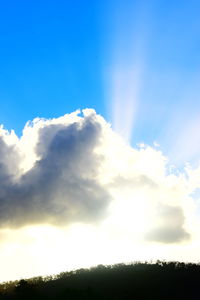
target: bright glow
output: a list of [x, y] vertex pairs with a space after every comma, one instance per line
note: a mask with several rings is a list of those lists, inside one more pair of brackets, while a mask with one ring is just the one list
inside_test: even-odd
[[[81, 117], [77, 112], [57, 119], [49, 120], [38, 119], [27, 125], [21, 138], [9, 139], [9, 132], [1, 131], [3, 144], [6, 150], [0, 158], [10, 166], [11, 175], [18, 171], [17, 165], [24, 165], [23, 176], [28, 182], [29, 189], [34, 182], [35, 176], [39, 176], [42, 167], [48, 162], [48, 171], [51, 170], [51, 162], [47, 161], [36, 154], [36, 145], [42, 145], [45, 159], [55, 148], [49, 147], [55, 139], [55, 131], [58, 137], [67, 132], [66, 138], [73, 136], [77, 139], [68, 140], [68, 146], [81, 145], [84, 156], [84, 162], [82, 158], [82, 152], [73, 157], [74, 152], [67, 152], [69, 157], [71, 165], [63, 169], [63, 164], [57, 164], [57, 174], [61, 175], [59, 183], [59, 191], [56, 195], [55, 202], [48, 202], [51, 197], [48, 193], [49, 185], [45, 188], [45, 198], [43, 198], [43, 186], [39, 185], [40, 195], [31, 189], [34, 202], [35, 218], [42, 205], [46, 206], [44, 224], [37, 223], [20, 225], [16, 222], [16, 228], [7, 229], [2, 222], [0, 233], [0, 264], [3, 271], [0, 275], [0, 281], [16, 279], [22, 277], [28, 277], [58, 273], [63, 271], [100, 264], [108, 264], [138, 260], [165, 259], [198, 260], [200, 246], [199, 227], [199, 207], [192, 195], [200, 187], [199, 182], [200, 168], [192, 169], [189, 165], [182, 173], [170, 168], [168, 160], [159, 150], [142, 144], [136, 149], [129, 146], [112, 130], [107, 122], [93, 110], [86, 109]], [[101, 218], [93, 221], [88, 218], [81, 220], [68, 219], [68, 214], [56, 228], [55, 223], [47, 225], [52, 219], [52, 203], [53, 213], [57, 215], [59, 221], [61, 208], [68, 200], [65, 186], [71, 178], [70, 173], [85, 193], [84, 184], [92, 181], [93, 177], [100, 191], [104, 190], [103, 197], [108, 194], [110, 198]], [[81, 217], [82, 210], [93, 204], [86, 197], [81, 203], [74, 198], [69, 205], [72, 212], [78, 208]], [[94, 138], [89, 146], [84, 134], [95, 132]], [[60, 162], [60, 150], [58, 142], [54, 155], [56, 162]], [[32, 168], [34, 177], [30, 176], [26, 178], [26, 171]], [[91, 189], [91, 200], [95, 199], [96, 190]], [[21, 205], [21, 198], [12, 198]], [[26, 218], [22, 209], [20, 220]], [[9, 184], [5, 189], [12, 195]], [[97, 204], [96, 210], [101, 210], [101, 205]], [[43, 128], [46, 135], [40, 135]], [[92, 131], [101, 127], [101, 131]], [[82, 126], [85, 121], [88, 127]], [[95, 148], [95, 140], [99, 140]], [[26, 186], [22, 185], [22, 193]], [[15, 214], [9, 218], [15, 219]], [[76, 126], [69, 126], [75, 122]], [[84, 165], [85, 159], [89, 163]], [[31, 199], [24, 198], [24, 202]], [[97, 213], [91, 210], [90, 214]], [[38, 162], [34, 163], [37, 156]], [[61, 192], [66, 193], [66, 198]], [[20, 187], [20, 175], [18, 179]], [[85, 187], [90, 189], [91, 185]]]

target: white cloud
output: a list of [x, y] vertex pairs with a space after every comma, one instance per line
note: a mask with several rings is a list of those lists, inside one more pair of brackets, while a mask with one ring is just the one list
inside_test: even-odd
[[[1, 142], [2, 162], [0, 175], [2, 179], [1, 185], [0, 202], [0, 227], [18, 227], [26, 225], [47, 223], [56, 225], [67, 224], [73, 221], [96, 222], [100, 218], [105, 215], [107, 206], [110, 199], [109, 193], [103, 185], [97, 180], [98, 170], [101, 164], [101, 157], [95, 152], [95, 148], [99, 145], [102, 133], [102, 124], [98, 121], [98, 117], [91, 111], [90, 115], [86, 110], [87, 116], [77, 119], [76, 114], [72, 122], [70, 115], [67, 123], [61, 117], [60, 122], [40, 120], [33, 121], [33, 124], [27, 126], [25, 134], [22, 138], [24, 145], [29, 144], [23, 139], [30, 139], [32, 135], [36, 143], [30, 143], [29, 148], [30, 161], [35, 159], [31, 168], [27, 171], [22, 173], [17, 181], [13, 181], [12, 176], [15, 172], [15, 166], [16, 162], [21, 163], [18, 157], [18, 152], [16, 147], [8, 145], [2, 136]], [[28, 129], [30, 136], [26, 133]]]
[[151, 229], [146, 235], [147, 240], [151, 241], [155, 241], [167, 243], [177, 243], [180, 241], [190, 240], [190, 236], [188, 232], [183, 228], [184, 222], [184, 217], [182, 208], [177, 206], [173, 206], [161, 204], [159, 203], [157, 207], [156, 213], [155, 217], [157, 222], [156, 227]]
[[[2, 128], [0, 132], [0, 214], [1, 241], [0, 251], [4, 260], [12, 244], [18, 249], [16, 253], [23, 258], [25, 249], [28, 253], [29, 260], [33, 259], [31, 252], [39, 256], [38, 263], [42, 261], [42, 257], [55, 242], [58, 246], [54, 252], [58, 254], [61, 244], [64, 249], [60, 264], [64, 258], [65, 250], [70, 251], [68, 259], [79, 261], [80, 266], [101, 262], [110, 263], [122, 260], [149, 259], [153, 256], [159, 258], [175, 258], [179, 247], [191, 247], [191, 260], [197, 258], [194, 245], [199, 243], [198, 201], [192, 198], [192, 193], [200, 187], [199, 180], [200, 168], [192, 169], [188, 166], [183, 172], [172, 172], [167, 158], [159, 150], [146, 146], [135, 149], [130, 147], [111, 129], [109, 124], [93, 110], [88, 109], [83, 111], [83, 116], [79, 111], [53, 120], [37, 119], [27, 124], [20, 139], [13, 133], [9, 133]], [[81, 247], [80, 236], [85, 242], [84, 254], [81, 258], [74, 254], [75, 248]], [[169, 251], [169, 255], [163, 250], [170, 245], [174, 248]], [[105, 251], [99, 250], [103, 245], [107, 245]], [[18, 259], [12, 251], [12, 260]], [[48, 273], [47, 263], [43, 273]], [[36, 267], [34, 275], [40, 271]], [[188, 248], [185, 255], [185, 259], [189, 252]], [[56, 265], [53, 272], [58, 271]], [[40, 253], [36, 250], [40, 247]], [[79, 266], [72, 263], [71, 266]]]

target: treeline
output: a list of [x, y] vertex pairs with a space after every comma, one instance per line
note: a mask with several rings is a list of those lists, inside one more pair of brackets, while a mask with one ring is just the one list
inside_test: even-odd
[[89, 269], [81, 269], [74, 271], [61, 273], [55, 276], [41, 277], [36, 277], [31, 279], [9, 282], [4, 283], [0, 285], [0, 300], [13, 299], [53, 299], [57, 300], [61, 299], [78, 300], [93, 300], [97, 299], [102, 300], [134, 300], [147, 299], [158, 300], [169, 299], [200, 299], [200, 265], [191, 263], [187, 264], [179, 262], [165, 262], [157, 261], [157, 263], [147, 263], [121, 264], [109, 266], [100, 265]]

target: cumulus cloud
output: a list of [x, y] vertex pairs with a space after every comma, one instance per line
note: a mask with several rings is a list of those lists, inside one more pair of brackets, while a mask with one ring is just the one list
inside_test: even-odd
[[15, 164], [17, 160], [17, 152], [15, 148], [6, 144], [2, 138], [1, 143], [1, 149], [2, 159], [0, 173], [1, 182], [0, 205], [0, 227], [17, 227], [31, 224], [42, 223], [48, 223], [57, 225], [69, 223], [73, 221], [96, 222], [104, 216], [110, 199], [110, 195], [103, 185], [98, 182], [97, 177], [97, 173], [101, 163], [101, 157], [94, 151], [100, 142], [101, 134], [101, 124], [96, 119], [93, 113], [71, 124], [49, 124], [44, 121], [38, 130], [38, 137], [35, 146], [35, 151], [38, 158], [31, 169], [21, 175], [17, 181], [14, 181], [10, 171], [12, 164]]
[[157, 222], [156, 227], [151, 229], [151, 231], [146, 234], [146, 239], [150, 241], [153, 241], [165, 243], [175, 243], [184, 241], [190, 239], [190, 234], [183, 228], [185, 218], [183, 212], [182, 208], [177, 206], [164, 205], [160, 203], [157, 209], [155, 218]]
[[13, 132], [9, 133], [2, 128], [0, 132], [0, 228], [18, 228], [28, 225], [48, 224], [58, 226], [65, 226], [75, 222], [82, 223], [98, 224], [107, 219], [107, 230], [115, 228], [124, 235], [128, 232], [129, 240], [139, 232], [146, 241], [166, 243], [178, 243], [190, 240], [194, 226], [191, 220], [195, 220], [193, 212], [194, 202], [190, 195], [198, 186], [197, 176], [200, 172], [188, 170], [187, 176], [183, 173], [170, 173], [166, 157], [157, 149], [147, 146], [135, 149], [129, 146], [114, 132], [106, 121], [92, 110], [86, 108], [81, 116], [79, 111], [56, 119], [47, 120], [38, 118], [26, 125], [20, 139]]

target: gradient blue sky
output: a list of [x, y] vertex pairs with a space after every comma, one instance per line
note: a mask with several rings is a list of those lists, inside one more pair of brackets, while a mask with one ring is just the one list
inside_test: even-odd
[[200, 109], [199, 95], [200, 65], [200, 5], [199, 1], [172, 1], [156, 0], [152, 1], [104, 0], [30, 1], [20, 1], [8, 0], [0, 3], [0, 122], [7, 129], [14, 129], [20, 135], [25, 123], [36, 117], [52, 118], [71, 112], [79, 108], [92, 107], [114, 125], [114, 129], [122, 132], [132, 145], [142, 142], [152, 145], [154, 141], [160, 144], [162, 151], [178, 164], [198, 159], [198, 154], [200, 150], [200, 139], [199, 135], [200, 125], [199, 117]]

